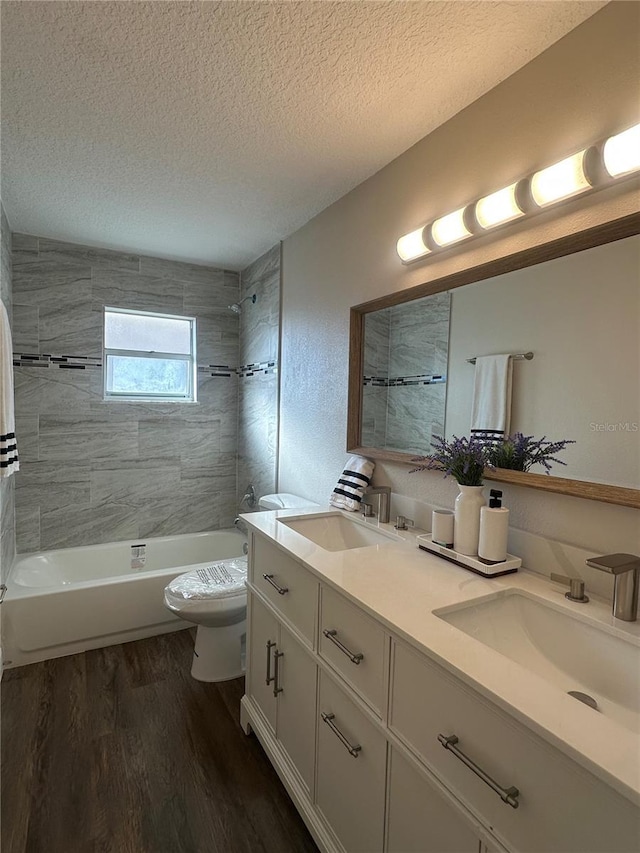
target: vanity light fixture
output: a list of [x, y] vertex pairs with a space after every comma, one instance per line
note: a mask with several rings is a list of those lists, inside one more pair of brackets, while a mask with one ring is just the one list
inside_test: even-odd
[[591, 184], [585, 172], [585, 149], [573, 155], [562, 160], [555, 164], [535, 173], [531, 180], [531, 194], [535, 203], [541, 207], [568, 198], [591, 188]]
[[480, 227], [488, 229], [524, 216], [525, 212], [517, 201], [517, 191], [521, 182], [517, 182], [480, 199], [475, 206], [475, 215]]
[[612, 177], [616, 177], [631, 173], [640, 169], [640, 123], [608, 139], [603, 146], [603, 156], [604, 166], [608, 174]]
[[410, 233], [405, 235], [398, 240], [396, 246], [397, 253], [404, 262], [411, 261], [430, 253], [430, 248], [425, 244], [423, 234], [425, 228], [420, 228]]
[[434, 220], [431, 224], [403, 236], [397, 241], [396, 250], [403, 263], [409, 263], [447, 248], [463, 240], [480, 235], [488, 230], [531, 215], [549, 206], [602, 186], [609, 186], [613, 181], [633, 175], [640, 170], [640, 123], [601, 141], [482, 198], [453, 212]]
[[441, 247], [449, 245], [471, 236], [472, 232], [467, 226], [465, 222], [465, 215], [466, 207], [463, 207], [434, 221], [431, 227], [431, 238], [437, 245]]

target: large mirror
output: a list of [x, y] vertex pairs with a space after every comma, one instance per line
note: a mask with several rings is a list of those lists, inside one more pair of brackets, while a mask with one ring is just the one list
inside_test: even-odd
[[533, 354], [533, 358], [514, 358], [510, 432], [575, 442], [560, 455], [566, 465], [553, 465], [553, 477], [536, 467], [529, 473], [501, 470], [487, 471], [489, 478], [640, 508], [640, 216], [635, 215], [545, 246], [352, 308], [351, 317], [351, 353], [348, 432], [348, 450], [408, 463], [416, 454], [428, 454], [434, 435], [469, 435], [475, 368], [472, 358], [498, 353]]

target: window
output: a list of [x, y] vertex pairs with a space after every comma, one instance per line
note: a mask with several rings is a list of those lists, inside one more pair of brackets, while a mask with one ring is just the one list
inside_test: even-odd
[[195, 401], [196, 377], [195, 342], [195, 318], [184, 317], [112, 308], [105, 308], [104, 323], [104, 399], [130, 399]]

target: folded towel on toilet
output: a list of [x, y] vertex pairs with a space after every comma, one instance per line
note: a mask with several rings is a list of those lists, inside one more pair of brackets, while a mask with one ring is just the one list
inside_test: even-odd
[[332, 506], [349, 511], [357, 511], [360, 507], [364, 491], [371, 481], [375, 463], [365, 458], [356, 455], [348, 456], [346, 465], [330, 498], [329, 502]]

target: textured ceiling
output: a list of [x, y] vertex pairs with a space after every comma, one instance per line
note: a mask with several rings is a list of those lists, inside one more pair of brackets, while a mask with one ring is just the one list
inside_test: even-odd
[[516, 70], [606, 4], [594, 2], [260, 2], [5, 2], [2, 7], [2, 198], [13, 230], [167, 257], [241, 268]]

